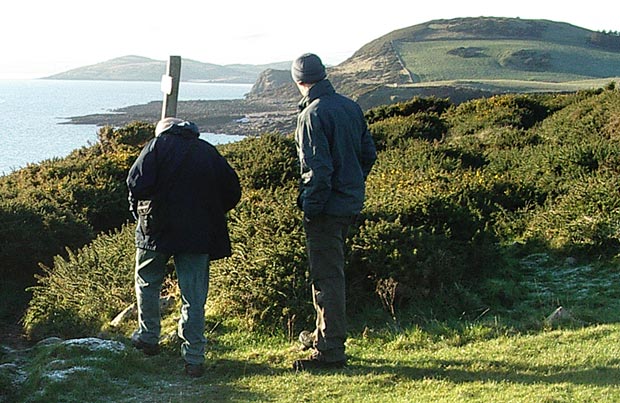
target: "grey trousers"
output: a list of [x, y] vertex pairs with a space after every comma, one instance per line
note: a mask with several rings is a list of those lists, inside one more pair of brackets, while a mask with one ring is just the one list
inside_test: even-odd
[[315, 346], [324, 361], [338, 361], [346, 359], [345, 350], [346, 332], [347, 334], [345, 283], [344, 269], [345, 259], [345, 241], [353, 217], [340, 217], [325, 215], [321, 215], [310, 220], [304, 219], [304, 226], [312, 287], [313, 302], [316, 313]]
[[[178, 325], [178, 334], [182, 341], [181, 354], [185, 361], [191, 364], [200, 364], [204, 362], [206, 339], [204, 335], [205, 321], [205, 306], [209, 284], [209, 256], [205, 254], [174, 254], [174, 260], [175, 268], [182, 299], [181, 315]], [[158, 344], [161, 330], [160, 319], [160, 306], [159, 301], [162, 284], [166, 274], [166, 265], [171, 255], [137, 248], [136, 255], [135, 278], [135, 288], [138, 310], [138, 326], [137, 335], [144, 343]]]

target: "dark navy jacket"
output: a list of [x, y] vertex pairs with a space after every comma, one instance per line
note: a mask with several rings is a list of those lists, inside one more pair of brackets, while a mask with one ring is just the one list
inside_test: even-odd
[[129, 192], [130, 208], [135, 214], [140, 200], [154, 200], [154, 209], [138, 215], [138, 224], [136, 230], [136, 247], [166, 253], [193, 253], [208, 254], [211, 261], [231, 255], [231, 246], [226, 222], [226, 213], [240, 201], [241, 190], [237, 174], [212, 144], [198, 138], [199, 134], [197, 127], [193, 124], [181, 126], [175, 126], [151, 140], [144, 148], [130, 170], [127, 179]]

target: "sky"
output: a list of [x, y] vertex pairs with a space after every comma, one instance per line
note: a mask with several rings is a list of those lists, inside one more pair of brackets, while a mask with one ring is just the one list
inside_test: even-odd
[[521, 0], [517, 1], [485, 0], [450, 0], [428, 1], [402, 0], [362, 2], [358, 0], [315, 0], [301, 1], [279, 0], [110, 0], [96, 1], [74, 0], [9, 0], [0, 5], [0, 79], [23, 79], [38, 78], [128, 55], [137, 55], [165, 61], [171, 55], [213, 64], [261, 64], [292, 60], [306, 52], [317, 53], [327, 65], [335, 65], [345, 60], [365, 44], [395, 30], [439, 19], [466, 17], [518, 17], [524, 19], [543, 19], [567, 23], [595, 31], [620, 31], [620, 22], [616, 0], [590, 0], [572, 5], [562, 0]]

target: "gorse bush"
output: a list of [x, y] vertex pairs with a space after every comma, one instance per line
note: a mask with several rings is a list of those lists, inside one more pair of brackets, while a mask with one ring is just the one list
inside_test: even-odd
[[549, 116], [564, 105], [558, 101], [563, 99], [564, 95], [557, 95], [556, 103], [549, 101], [550, 96], [530, 95], [503, 95], [487, 98], [482, 98], [463, 103], [447, 112], [444, 118], [448, 121], [452, 134], [464, 135], [477, 133], [487, 128], [509, 127], [521, 129], [529, 129]]
[[153, 136], [154, 132], [154, 126], [151, 124], [140, 122], [133, 122], [126, 126], [116, 129], [110, 126], [105, 126], [99, 130], [98, 135], [99, 145], [105, 150], [121, 150], [126, 149], [126, 146], [141, 147], [145, 145]]
[[575, 181], [569, 190], [546, 204], [532, 213], [523, 232], [524, 239], [533, 240], [539, 240], [548, 248], [559, 250], [567, 249], [575, 253], [586, 253], [591, 254], [617, 252], [620, 239], [620, 196], [618, 192], [620, 181], [618, 174], [599, 174], [586, 178], [582, 181]]
[[242, 318], [249, 327], [274, 330], [293, 326], [297, 323], [301, 326], [308, 323], [312, 307], [310, 303], [311, 299], [306, 273], [306, 257], [301, 219], [296, 203], [296, 186], [287, 186], [274, 189], [247, 190], [240, 203], [230, 214], [229, 225], [233, 247], [232, 257], [216, 262], [212, 270], [212, 284], [210, 302], [216, 311], [224, 315]]
[[403, 300], [414, 295], [427, 297], [439, 292], [450, 284], [474, 281], [483, 277], [492, 266], [492, 261], [499, 258], [495, 236], [488, 228], [492, 214], [496, 209], [494, 183], [478, 170], [474, 171], [463, 167], [463, 162], [459, 158], [437, 146], [421, 142], [412, 142], [409, 146], [383, 153], [368, 181], [368, 195], [363, 222], [352, 243], [354, 260], [359, 265], [354, 270], [364, 274], [358, 281], [364, 278], [373, 279], [366, 287], [370, 290], [376, 288], [377, 282], [391, 279], [400, 286], [399, 299]]
[[33, 274], [37, 271], [39, 262], [46, 262], [50, 264], [53, 256], [63, 251], [61, 245], [81, 245], [92, 239], [93, 234], [92, 229], [84, 220], [52, 203], [41, 201], [12, 200], [0, 199], [0, 277], [0, 292], [3, 302], [0, 308], [0, 321], [17, 319], [28, 296], [23, 290], [25, 286], [33, 284]]
[[[62, 159], [53, 159], [28, 166], [11, 174], [0, 177], [0, 256], [2, 260], [0, 289], [4, 295], [6, 287], [22, 287], [33, 283], [33, 274], [39, 273], [39, 263], [51, 266], [54, 255], [65, 255], [65, 248], [79, 248], [91, 241], [97, 233], [118, 228], [130, 218], [127, 206], [127, 190], [124, 182], [128, 169], [140, 150], [136, 145], [143, 141], [146, 133], [153, 133], [153, 126], [135, 122], [122, 129], [103, 128], [100, 132], [101, 142], [93, 146], [79, 149]], [[0, 317], [12, 314], [10, 306], [3, 306], [0, 310]], [[125, 137], [133, 139], [134, 143], [125, 141]]]
[[267, 133], [258, 138], [247, 138], [243, 142], [228, 144], [221, 150], [224, 156], [235, 169], [239, 175], [243, 189], [275, 189], [292, 180], [297, 180], [298, 169], [294, 139], [277, 134]]
[[[508, 260], [512, 255], [541, 250], [566, 255], [614, 256], [620, 252], [620, 200], [618, 196], [620, 120], [620, 93], [613, 86], [604, 90], [552, 95], [507, 95], [451, 106], [444, 101], [419, 99], [366, 112], [380, 151], [377, 163], [367, 181], [367, 202], [348, 239], [349, 259], [346, 270], [350, 313], [362, 313], [373, 307], [385, 307], [394, 319], [405, 307], [440, 304], [447, 314], [498, 304], [510, 307], [520, 293]], [[270, 134], [219, 147], [242, 178], [243, 194], [240, 204], [228, 215], [234, 255], [213, 264], [209, 304], [212, 312], [237, 319], [254, 329], [298, 331], [313, 318], [301, 215], [296, 206], [298, 171], [294, 144], [291, 138]], [[65, 258], [57, 258], [39, 281], [26, 320], [33, 334], [68, 333], [71, 325], [94, 331], [130, 301], [133, 290], [130, 265], [134, 254], [129, 228], [119, 233], [101, 235], [96, 241]], [[78, 200], [106, 200], [97, 190], [97, 185], [120, 198], [124, 174], [112, 168], [128, 167], [144, 135], [133, 125], [133, 134], [105, 131], [106, 151], [98, 162], [107, 175], [93, 176], [94, 185]], [[59, 217], [63, 207], [74, 213], [63, 216], [74, 225], [92, 231], [93, 217], [106, 217], [100, 206], [83, 205], [57, 189], [61, 201], [48, 210]], [[3, 217], [26, 220], [37, 211], [3, 201]], [[67, 292], [80, 296], [80, 290], [116, 290], [104, 299], [67, 297]], [[71, 174], [67, 172], [35, 185], [54, 189]], [[80, 273], [81, 282], [73, 283], [71, 272]], [[3, 192], [8, 195], [7, 181], [16, 179], [3, 178]], [[117, 274], [105, 274], [116, 266]]]
[[452, 106], [451, 102], [446, 99], [440, 99], [433, 97], [424, 98], [420, 97], [415, 97], [409, 101], [373, 108], [365, 113], [365, 117], [369, 125], [389, 118], [401, 116], [401, 117], [413, 115], [420, 112], [430, 114], [440, 115]]
[[37, 275], [38, 285], [32, 288], [33, 294], [29, 309], [24, 319], [25, 329], [31, 337], [41, 337], [49, 334], [65, 337], [83, 337], [96, 334], [118, 313], [134, 301], [133, 287], [134, 259], [134, 249], [133, 226], [126, 225], [119, 231], [100, 235], [87, 246], [75, 252], [68, 250], [66, 258], [59, 256], [55, 257], [53, 267], [44, 267], [44, 275]]
[[440, 140], [445, 133], [446, 129], [444, 122], [439, 117], [436, 113], [426, 113], [421, 112], [406, 116], [398, 116], [373, 123], [369, 128], [375, 140], [377, 150], [381, 151], [389, 148], [393, 148], [405, 143], [410, 139], [421, 139], [429, 141]]

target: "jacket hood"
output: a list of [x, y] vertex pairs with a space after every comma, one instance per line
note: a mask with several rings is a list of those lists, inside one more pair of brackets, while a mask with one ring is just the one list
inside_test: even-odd
[[191, 122], [176, 118], [169, 117], [164, 119], [163, 119], [158, 122], [155, 131], [155, 136], [158, 137], [163, 134], [180, 135], [190, 135], [199, 136], [200, 133], [198, 127], [192, 122]]
[[304, 109], [313, 101], [321, 96], [335, 93], [335, 89], [331, 83], [328, 79], [323, 79], [312, 86], [309, 90], [308, 95], [302, 98], [298, 105], [300, 110]]

